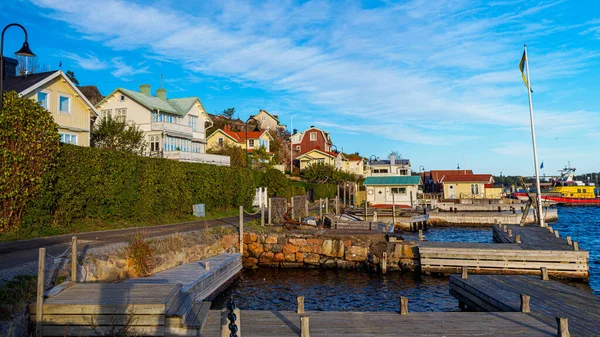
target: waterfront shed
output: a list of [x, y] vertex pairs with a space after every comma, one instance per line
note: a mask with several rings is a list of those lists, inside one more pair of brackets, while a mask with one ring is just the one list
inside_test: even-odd
[[417, 197], [418, 186], [421, 182], [420, 176], [382, 176], [378, 177], [367, 177], [364, 182], [367, 194], [367, 201], [371, 203], [373, 206], [382, 205], [391, 205], [395, 203], [397, 205], [411, 207]]

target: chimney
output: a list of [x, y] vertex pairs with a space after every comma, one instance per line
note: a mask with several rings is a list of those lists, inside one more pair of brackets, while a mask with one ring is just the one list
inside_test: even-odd
[[310, 128], [314, 128], [314, 125], [311, 125]]
[[141, 93], [147, 96], [151, 96], [151, 86], [148, 84], [143, 84], [139, 86], [140, 90], [140, 94]]
[[167, 100], [166, 95], [166, 89], [162, 88], [160, 88], [156, 90], [156, 97], [164, 101], [166, 101]]
[[297, 129], [293, 129], [293, 131], [292, 135], [295, 135], [297, 133]]
[[395, 157], [392, 153], [389, 158], [390, 158], [390, 165], [395, 165]]
[[12, 58], [4, 57], [3, 60], [4, 64], [3, 75], [3, 79], [6, 79], [10, 77], [14, 77], [18, 74], [16, 74], [16, 69], [18, 65], [18, 61], [17, 60]]
[[228, 125], [225, 125], [224, 128], [225, 131], [230, 131], [231, 129], [232, 128]]

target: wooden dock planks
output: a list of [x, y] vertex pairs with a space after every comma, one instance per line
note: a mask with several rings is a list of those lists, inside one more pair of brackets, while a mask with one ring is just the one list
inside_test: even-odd
[[[444, 312], [412, 312], [407, 315], [387, 312], [307, 312], [303, 315], [310, 317], [310, 336], [347, 337], [362, 336], [398, 336], [409, 337], [460, 336], [466, 337], [473, 336], [555, 336], [556, 332], [555, 328], [539, 321], [526, 314], [518, 313]], [[241, 311], [241, 330], [243, 336], [253, 336], [257, 337], [278, 336], [283, 337], [300, 335], [300, 316], [294, 312], [254, 311]], [[221, 336], [219, 331], [220, 323], [220, 311], [211, 310], [202, 336], [211, 337]]]
[[[493, 233], [494, 241], [501, 243], [515, 243], [516, 239], [516, 235], [519, 235], [521, 240], [518, 246], [528, 250], [555, 250], [573, 251], [573, 247], [567, 243], [565, 239], [560, 237], [558, 238], [546, 228], [543, 228], [538, 225], [532, 224], [523, 226], [515, 225], [509, 225], [493, 226]], [[510, 236], [503, 230], [504, 226], [511, 230], [512, 235]]]
[[452, 275], [450, 279], [450, 293], [473, 310], [482, 311], [507, 312], [520, 311], [520, 294], [530, 295], [531, 316], [539, 321], [552, 326], [556, 325], [555, 317], [565, 317], [569, 319], [569, 325], [571, 336], [600, 336], [600, 298], [588, 292], [554, 281], [543, 281], [538, 277], [529, 276], [469, 275], [468, 279], [463, 279], [456, 275]]

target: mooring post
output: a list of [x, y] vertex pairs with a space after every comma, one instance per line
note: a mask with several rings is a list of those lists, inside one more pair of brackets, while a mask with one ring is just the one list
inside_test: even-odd
[[468, 267], [466, 266], [462, 266], [462, 271], [461, 278], [463, 279], [467, 279], [468, 277]]
[[507, 233], [508, 231], [508, 236], [511, 237], [512, 237], [512, 231], [513, 230], [509, 229], [508, 229]]
[[243, 206], [240, 206], [239, 211], [239, 251], [243, 256], [243, 237], [244, 233], [243, 228], [244, 223], [243, 218]]
[[568, 244], [568, 245], [572, 245], [572, 240], [570, 236], [568, 236], [567, 235], [566, 240]]
[[408, 315], [408, 298], [406, 297], [400, 297], [400, 314], [403, 315]]
[[423, 241], [424, 237], [423, 234], [423, 230], [421, 229], [419, 229], [418, 234], [418, 239], [419, 241]]
[[578, 243], [577, 241], [573, 241], [573, 249], [574, 251], [578, 251], [579, 250], [578, 247]]
[[382, 274], [386, 274], [387, 270], [387, 252], [383, 252], [382, 256], [381, 265], [381, 270]]
[[508, 230], [506, 225], [504, 225], [503, 228], [503, 232], [507, 233]]
[[265, 208], [263, 205], [261, 208], [261, 227], [264, 227], [265, 225]]
[[518, 233], [515, 237], [515, 242], [517, 243], [521, 243], [521, 237]]
[[319, 219], [322, 219], [323, 212], [322, 201], [323, 201], [321, 197], [319, 200]]
[[557, 337], [570, 337], [570, 335], [568, 325], [568, 318], [566, 318], [556, 317], [557, 325]]
[[520, 308], [522, 313], [530, 313], [530, 295], [520, 294], [521, 304]]
[[549, 280], [547, 268], [545, 267], [541, 267], [541, 276], [542, 280], [546, 281]]
[[558, 230], [554, 230], [554, 234], [556, 238], [557, 238], [561, 237], [559, 235], [559, 231]]
[[72, 240], [72, 247], [71, 268], [71, 281], [76, 283], [77, 281], [77, 266], [78, 262], [77, 251], [77, 237], [73, 235]]
[[308, 217], [309, 215], [309, 211], [308, 213], [309, 207], [309, 203], [307, 195], [305, 198], [305, 217]]
[[37, 290], [36, 315], [36, 328], [35, 333], [36, 337], [42, 337], [43, 319], [43, 304], [45, 285], [44, 287], [45, 281], [44, 277], [45, 271], [45, 248], [39, 248], [38, 267]]
[[301, 329], [301, 337], [310, 337], [309, 321], [309, 317], [307, 316], [302, 316], [300, 317]]
[[272, 198], [269, 198], [268, 201], [268, 225], [272, 225]]
[[365, 191], [365, 199], [364, 201], [365, 205], [364, 212], [365, 210], [364, 217], [364, 221], [368, 221], [368, 208], [366, 196], [367, 195], [366, 193], [366, 189]]
[[378, 221], [377, 218], [377, 213], [375, 210], [373, 213], [373, 222], [377, 222]]
[[325, 214], [329, 214], [329, 198], [326, 198], [325, 207]]
[[204, 261], [204, 269], [206, 270], [210, 270], [210, 261], [206, 261], [205, 263]]
[[305, 313], [304, 306], [304, 296], [297, 296], [297, 313], [299, 314], [303, 314]]
[[548, 231], [551, 233], [553, 233], [553, 229], [552, 226], [547, 226]]

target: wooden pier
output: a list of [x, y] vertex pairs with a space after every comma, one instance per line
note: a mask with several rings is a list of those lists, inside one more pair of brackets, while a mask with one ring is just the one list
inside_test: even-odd
[[[466, 305], [470, 310], [490, 312], [520, 312], [523, 307], [528, 314], [537, 321], [551, 326], [556, 325], [556, 317], [568, 318], [570, 336], [592, 337], [600, 335], [600, 298], [588, 292], [555, 281], [543, 280], [539, 277], [529, 276], [468, 275], [466, 279], [453, 274], [450, 278], [450, 293], [460, 301], [461, 305]], [[528, 305], [522, 306], [521, 295], [528, 296]]]

